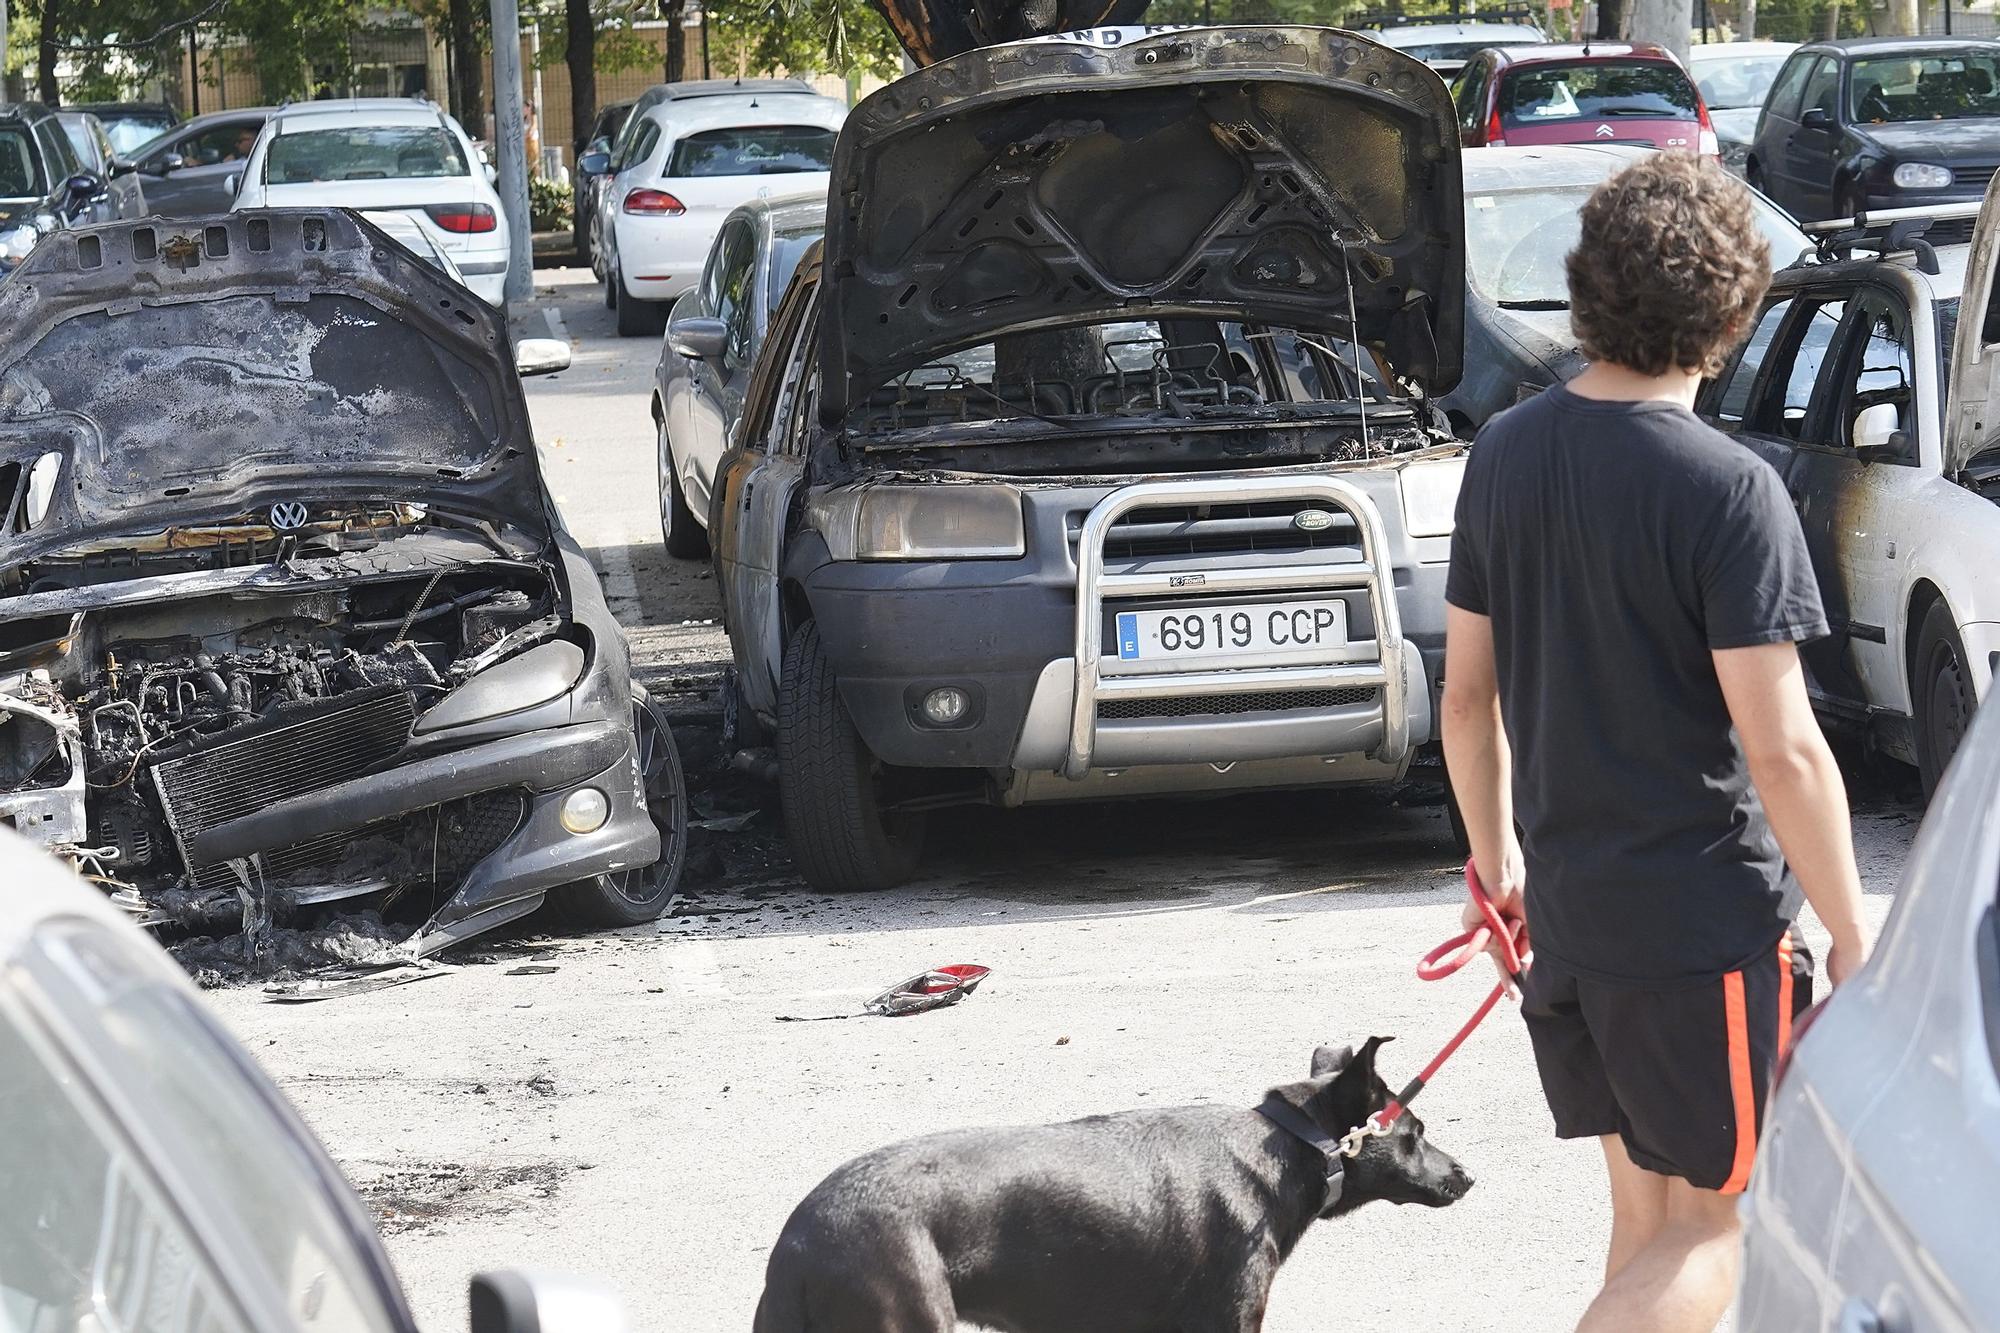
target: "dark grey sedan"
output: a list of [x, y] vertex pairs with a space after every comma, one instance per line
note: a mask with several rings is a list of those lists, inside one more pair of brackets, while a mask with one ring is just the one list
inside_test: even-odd
[[753, 202], [734, 210], [722, 224], [698, 285], [676, 303], [662, 350], [651, 407], [657, 430], [659, 493], [663, 536], [669, 555], [696, 559], [707, 554], [708, 508], [718, 466], [740, 415], [745, 387], [771, 318], [803, 253], [825, 230], [826, 195], [814, 193]]
[[103, 184], [103, 190], [90, 200], [88, 220], [94, 222], [116, 221], [143, 217], [146, 212], [145, 195], [134, 164], [117, 154], [102, 124], [97, 117], [84, 111], [61, 110], [56, 116], [83, 170], [96, 176]]
[[[1465, 310], [1465, 369], [1458, 386], [1440, 400], [1456, 432], [1467, 438], [1493, 414], [1516, 402], [1521, 395], [1569, 378], [1584, 366], [1570, 328], [1565, 260], [1579, 234], [1579, 209], [1599, 183], [1654, 150], [1610, 145], [1554, 145], [1531, 147], [1488, 147], [1463, 155], [1468, 280]], [[1770, 243], [1773, 268], [1787, 265], [1811, 248], [1810, 240], [1773, 204], [1757, 198], [1758, 222]]]

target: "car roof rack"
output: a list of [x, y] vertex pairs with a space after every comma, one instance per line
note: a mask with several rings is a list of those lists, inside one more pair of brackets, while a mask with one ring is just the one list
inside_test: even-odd
[[1923, 236], [1935, 222], [1977, 219], [1983, 206], [1981, 201], [1962, 202], [1857, 212], [1853, 217], [1829, 219], [1805, 224], [1800, 228], [1813, 239], [1821, 263], [1834, 263], [1851, 257], [1856, 251], [1872, 253], [1880, 257], [1904, 253], [1915, 254], [1920, 272], [1933, 276], [1940, 272], [1934, 245]]
[[1342, 20], [1339, 25], [1352, 30], [1363, 30], [1405, 26], [1430, 25], [1519, 23], [1540, 29], [1539, 15], [1529, 6], [1505, 6], [1455, 12], [1415, 14], [1394, 10], [1365, 11]]

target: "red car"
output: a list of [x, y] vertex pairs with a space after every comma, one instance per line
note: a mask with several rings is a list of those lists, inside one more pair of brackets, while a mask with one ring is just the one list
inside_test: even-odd
[[1464, 146], [1609, 143], [1689, 150], [1716, 156], [1720, 148], [1709, 114], [1691, 76], [1669, 51], [1651, 44], [1594, 43], [1583, 45], [1544, 45], [1484, 50], [1467, 63], [1453, 87]]

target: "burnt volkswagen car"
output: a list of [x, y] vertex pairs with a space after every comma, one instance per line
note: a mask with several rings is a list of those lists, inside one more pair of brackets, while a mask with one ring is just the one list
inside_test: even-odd
[[682, 863], [685, 794], [668, 730], [630, 679], [627, 650], [588, 562], [562, 527], [543, 483], [504, 324], [490, 309], [355, 215], [334, 209], [115, 224], [62, 232], [41, 244], [0, 291], [0, 822], [63, 854], [145, 920], [202, 926], [240, 918], [247, 930], [300, 906], [383, 891], [434, 908], [407, 948], [423, 955], [531, 910], [550, 894], [590, 922], [635, 923], [662, 910]]
[[1110, 47], [1064, 38], [985, 48], [908, 76], [862, 102], [838, 138], [826, 240], [803, 260], [769, 333], [710, 512], [743, 713], [775, 727], [788, 836], [805, 875], [821, 888], [885, 887], [914, 872], [925, 809], [953, 801], [1020, 803], [1400, 780], [1433, 740], [1450, 527], [1464, 456], [1430, 399], [1460, 377], [1464, 267], [1459, 150], [1445, 86], [1416, 59], [1339, 30], [1276, 27], [1180, 30]]

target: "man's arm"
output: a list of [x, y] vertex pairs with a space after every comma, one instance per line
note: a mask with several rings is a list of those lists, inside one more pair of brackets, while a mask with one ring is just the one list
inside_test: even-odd
[[1842, 778], [1811, 708], [1795, 643], [1780, 643], [1714, 650], [1712, 656], [1725, 701], [1744, 750], [1752, 779], [1781, 848], [1806, 897], [1833, 939], [1825, 967], [1830, 983], [1837, 985], [1865, 959], [1867, 948], [1861, 925], [1861, 891], [1852, 846], [1850, 817]]
[[[1442, 732], [1450, 784], [1468, 833], [1478, 874], [1496, 908], [1508, 919], [1522, 919], [1523, 865], [1515, 830], [1511, 798], [1511, 752], [1503, 729], [1499, 702], [1491, 619], [1448, 603], [1445, 678], [1442, 705]], [[1465, 919], [1468, 930], [1484, 923], [1476, 908], [1468, 905]]]

